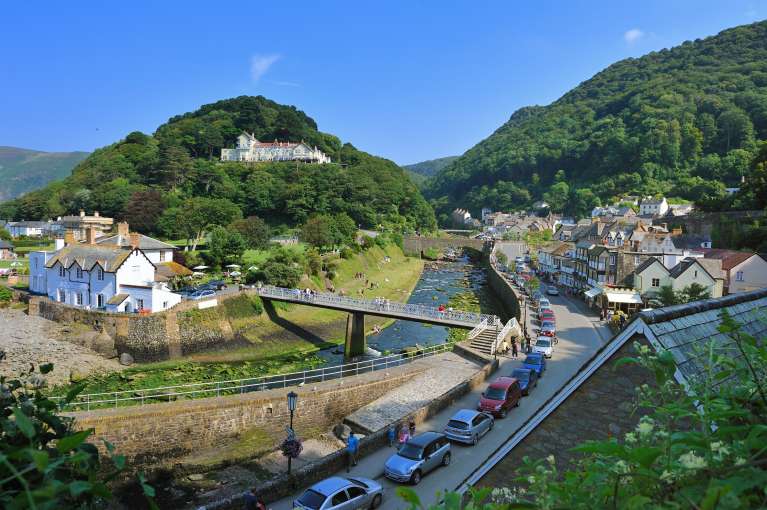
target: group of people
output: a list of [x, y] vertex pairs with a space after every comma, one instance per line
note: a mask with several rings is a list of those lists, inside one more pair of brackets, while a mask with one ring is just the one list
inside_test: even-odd
[[388, 311], [390, 307], [390, 302], [389, 300], [382, 297], [377, 297], [373, 299], [374, 306], [375, 305], [378, 310], [386, 310]]
[[404, 422], [391, 424], [387, 431], [387, 436], [389, 447], [395, 446], [395, 441], [398, 448], [408, 442], [415, 434], [416, 429], [414, 420], [411, 420], [407, 423]]

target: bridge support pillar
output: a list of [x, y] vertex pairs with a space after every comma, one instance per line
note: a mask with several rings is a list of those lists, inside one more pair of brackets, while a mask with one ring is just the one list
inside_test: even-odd
[[347, 323], [344, 356], [347, 360], [364, 354], [366, 349], [366, 344], [364, 318], [364, 313], [360, 312], [351, 312], [347, 317]]

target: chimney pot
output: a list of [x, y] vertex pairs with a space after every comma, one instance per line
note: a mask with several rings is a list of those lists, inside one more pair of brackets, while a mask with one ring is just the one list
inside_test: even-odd
[[99, 217], [100, 216], [98, 211], [94, 211], [94, 215], [95, 217]]
[[82, 209], [79, 211], [80, 217], [84, 217], [85, 215], [85, 211]]
[[130, 246], [134, 249], [135, 249], [139, 248], [140, 240], [140, 234], [138, 233], [131, 233], [130, 236]]

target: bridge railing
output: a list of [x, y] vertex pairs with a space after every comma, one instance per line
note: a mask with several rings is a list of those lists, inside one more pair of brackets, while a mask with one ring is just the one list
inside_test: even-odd
[[478, 335], [488, 327], [488, 323], [486, 319], [484, 319], [467, 334], [467, 339], [471, 340], [478, 336]]
[[308, 294], [297, 289], [292, 289], [270, 286], [264, 286], [258, 289], [259, 295], [265, 298], [270, 298], [303, 302], [310, 304], [334, 306], [346, 308], [352, 311], [358, 311], [374, 313], [381, 312], [395, 313], [430, 319], [458, 322], [468, 325], [476, 325], [485, 320], [489, 323], [495, 323], [497, 317], [492, 315], [449, 309], [441, 311], [436, 307], [418, 304], [392, 302], [384, 299], [376, 300], [367, 300], [330, 293], [316, 293]]
[[494, 343], [491, 348], [491, 355], [495, 354], [502, 344], [506, 336], [510, 333], [512, 329], [517, 323], [516, 318], [511, 318], [501, 330], [498, 334]]
[[[84, 394], [80, 394], [71, 402], [65, 406], [65, 410], [70, 411], [86, 410], [172, 402], [180, 400], [195, 399], [247, 393], [317, 383], [391, 368], [407, 364], [417, 360], [453, 350], [453, 344], [445, 343], [417, 349], [411, 353], [398, 354], [296, 372], [229, 380], [194, 383], [159, 387]], [[52, 400], [61, 401], [63, 397], [54, 396]]]

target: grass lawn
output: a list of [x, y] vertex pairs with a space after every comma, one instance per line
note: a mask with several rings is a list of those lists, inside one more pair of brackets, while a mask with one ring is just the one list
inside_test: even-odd
[[[28, 259], [24, 258], [20, 258], [15, 260], [0, 260], [0, 268], [7, 268], [14, 267], [18, 269], [27, 268], [29, 263]], [[15, 262], [19, 262], [21, 265], [12, 266], [10, 265]]]
[[26, 256], [29, 252], [34, 251], [51, 251], [55, 249], [55, 244], [51, 243], [43, 245], [35, 246], [18, 246], [14, 248], [15, 253], [21, 256]]

